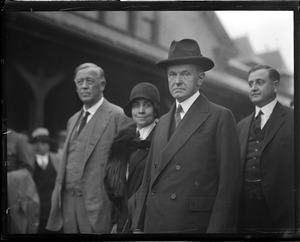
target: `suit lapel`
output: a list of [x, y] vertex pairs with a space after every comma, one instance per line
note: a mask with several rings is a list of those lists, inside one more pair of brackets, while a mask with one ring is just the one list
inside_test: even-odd
[[244, 163], [246, 156], [248, 143], [248, 139], [250, 130], [251, 124], [253, 117], [254, 113], [244, 119], [245, 124], [240, 130], [240, 140], [241, 150], [242, 166], [241, 166], [243, 170]]
[[267, 125], [266, 127], [263, 144], [262, 149], [263, 150], [273, 137], [280, 127], [284, 122], [284, 117], [285, 113], [283, 111], [282, 106], [281, 104], [277, 102], [277, 103], [266, 125]]
[[84, 164], [86, 163], [93, 150], [103, 134], [105, 129], [108, 124], [109, 123], [111, 110], [107, 101], [105, 98], [103, 103], [98, 109], [92, 118], [89, 122], [91, 122], [89, 127], [87, 131], [86, 132], [86, 136], [88, 137], [85, 154], [84, 157]]
[[59, 170], [63, 171], [62, 172], [58, 172], [58, 177], [57, 179], [62, 182], [64, 178], [66, 163], [67, 161], [68, 145], [70, 141], [72, 135], [80, 117], [81, 117], [83, 110], [77, 112], [74, 116], [70, 121], [69, 128], [68, 126], [69, 131], [68, 133], [65, 141], [67, 145], [64, 146], [64, 149], [62, 159], [59, 166]]
[[[209, 116], [208, 100], [206, 98], [202, 93], [192, 105], [176, 129], [170, 139], [168, 143], [164, 146], [160, 146], [160, 149], [164, 149], [162, 152], [162, 156], [159, 164], [157, 173], [156, 173], [152, 182], [153, 183], [162, 171], [165, 168], [172, 158], [180, 149], [187, 141], [193, 134], [205, 121]], [[170, 113], [172, 114], [168, 117], [169, 127], [173, 116], [175, 107], [175, 103]], [[167, 128], [165, 132], [169, 132]], [[169, 134], [164, 134], [165, 137]], [[162, 145], [165, 143], [161, 141]], [[164, 137], [161, 138], [165, 139]]]

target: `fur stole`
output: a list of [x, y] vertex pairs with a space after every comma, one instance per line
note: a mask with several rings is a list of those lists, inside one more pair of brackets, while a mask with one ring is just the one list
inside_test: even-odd
[[140, 148], [150, 148], [150, 142], [145, 140], [146, 141], [141, 141], [136, 138], [136, 126], [135, 124], [125, 128], [127, 129], [120, 130], [113, 143], [111, 147], [109, 157], [106, 168], [105, 173], [104, 182], [105, 188], [110, 200], [114, 202], [117, 205], [121, 206], [121, 205], [126, 193], [126, 175], [127, 165], [129, 161], [131, 154], [135, 151]]

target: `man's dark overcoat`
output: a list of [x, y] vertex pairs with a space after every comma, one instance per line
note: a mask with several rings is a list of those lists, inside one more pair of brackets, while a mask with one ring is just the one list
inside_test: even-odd
[[240, 148], [234, 119], [232, 113], [227, 109], [211, 102], [201, 93], [200, 97], [194, 102], [168, 141], [169, 132], [175, 109], [175, 104], [168, 113], [161, 118], [155, 131], [146, 166], [142, 185], [137, 196], [137, 206], [133, 219], [132, 229], [138, 228], [147, 233], [201, 233], [210, 232], [214, 233], [227, 232], [234, 232], [236, 228], [238, 206], [241, 184]]

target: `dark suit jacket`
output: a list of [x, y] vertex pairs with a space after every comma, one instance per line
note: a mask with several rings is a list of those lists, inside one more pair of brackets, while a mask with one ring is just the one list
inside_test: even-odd
[[[105, 191], [103, 180], [105, 173], [105, 168], [109, 153], [109, 150], [115, 136], [118, 133], [119, 129], [127, 125], [130, 121], [124, 114], [122, 109], [104, 99], [104, 102], [91, 119], [88, 127], [81, 132], [85, 132], [88, 142], [78, 144], [85, 153], [83, 163], [84, 161], [84, 169], [81, 178], [81, 182], [84, 201], [92, 229], [97, 233], [109, 233], [111, 229], [111, 203]], [[78, 112], [68, 121], [68, 132], [62, 158], [58, 172], [55, 187], [52, 196], [52, 204], [47, 226], [47, 229], [57, 231], [61, 229], [63, 225], [61, 198], [61, 192], [65, 176], [67, 157], [68, 145], [72, 133], [80, 116], [80, 112]]]
[[[295, 214], [294, 203], [294, 196], [293, 189], [295, 188], [294, 181], [294, 120], [293, 110], [278, 103], [277, 103], [268, 121], [263, 142], [260, 168], [261, 170], [262, 182], [261, 182], [266, 201], [273, 220], [278, 229], [287, 230], [294, 227], [294, 218]], [[248, 139], [251, 123], [254, 113], [253, 113], [238, 123], [238, 132], [241, 145], [242, 168], [243, 170], [247, 152]]]
[[[234, 118], [230, 111], [207, 100], [205, 96], [201, 93], [200, 97], [195, 101], [178, 126], [172, 137], [168, 140], [169, 129], [174, 115], [175, 104], [168, 113], [161, 118], [156, 128], [146, 166], [142, 185], [137, 195], [137, 207], [133, 219], [132, 229], [139, 228], [146, 233], [156, 232], [161, 233], [168, 232], [179, 233], [232, 232], [236, 230], [237, 211], [241, 185], [240, 148]], [[142, 229], [143, 220], [145, 223]], [[146, 213], [143, 212], [146, 207]]]

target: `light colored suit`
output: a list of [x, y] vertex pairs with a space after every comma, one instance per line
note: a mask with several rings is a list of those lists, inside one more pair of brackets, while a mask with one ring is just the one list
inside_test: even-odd
[[179, 124], [172, 137], [168, 140], [169, 132], [175, 109], [175, 104], [168, 113], [161, 118], [155, 131], [145, 170], [143, 182], [137, 196], [137, 206], [133, 219], [132, 229], [138, 228], [147, 233], [177, 233], [234, 232], [236, 228], [237, 213], [241, 184], [240, 148], [234, 118], [230, 111], [207, 100], [202, 93], [195, 101]]
[[[107, 159], [109, 154], [109, 150], [115, 136], [121, 128], [127, 125], [130, 121], [124, 114], [122, 109], [104, 99], [104, 102], [96, 112], [89, 122], [89, 128], [82, 130], [85, 134], [88, 140], [85, 144], [78, 144], [84, 147], [84, 169], [81, 175], [81, 187], [83, 195], [83, 199], [90, 223], [95, 233], [109, 233], [111, 229], [111, 203], [105, 191], [103, 181]], [[62, 201], [61, 194], [65, 176], [68, 146], [72, 133], [76, 127], [77, 122], [80, 116], [80, 112], [78, 112], [68, 121], [68, 132], [62, 158], [58, 172], [56, 183], [52, 196], [52, 205], [50, 215], [48, 220], [47, 229], [57, 231], [63, 227]]]

